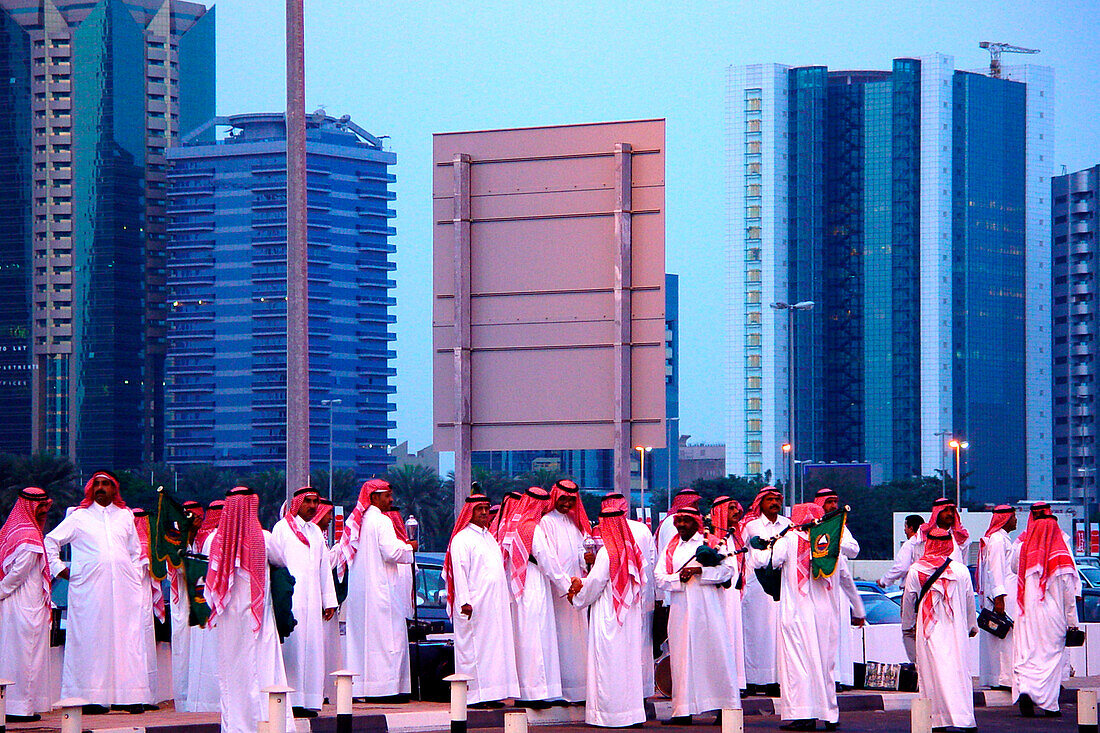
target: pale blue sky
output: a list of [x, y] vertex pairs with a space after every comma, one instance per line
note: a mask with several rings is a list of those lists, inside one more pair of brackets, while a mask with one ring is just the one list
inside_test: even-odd
[[[726, 66], [745, 63], [823, 64], [835, 69], [889, 69], [892, 58], [940, 52], [955, 56], [957, 69], [986, 67], [989, 55], [976, 45], [982, 39], [1043, 49], [1039, 56], [1005, 56], [1006, 63], [1025, 61], [1052, 66], [1056, 82], [1056, 164], [1074, 170], [1100, 163], [1100, 3], [1095, 1], [923, 2], [558, 2], [365, 2], [361, 0], [307, 0], [307, 111], [324, 104], [331, 115], [347, 114], [375, 135], [389, 135], [388, 147], [397, 153], [397, 405], [395, 438], [419, 448], [431, 441], [431, 134], [444, 131], [660, 117], [667, 118], [667, 270], [680, 274], [681, 344], [681, 431], [701, 440], [722, 441], [725, 436], [725, 367], [720, 359], [725, 305], [724, 107]], [[218, 113], [279, 111], [284, 107], [283, 4], [269, 0], [221, 0], [218, 4]]]

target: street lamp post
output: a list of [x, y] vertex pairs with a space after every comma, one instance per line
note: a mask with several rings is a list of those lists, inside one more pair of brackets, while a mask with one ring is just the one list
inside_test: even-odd
[[956, 485], [956, 507], [959, 507], [961, 499], [961, 459], [960, 454], [962, 449], [967, 449], [970, 444], [966, 441], [961, 441], [954, 438], [947, 444], [955, 451]]
[[789, 481], [794, 472], [795, 446], [795, 399], [794, 395], [795, 383], [794, 375], [795, 359], [794, 316], [796, 311], [807, 311], [812, 310], [815, 304], [813, 301], [802, 301], [795, 303], [777, 302], [770, 304], [771, 308], [778, 310], [786, 310], [788, 317], [788, 437]]
[[321, 406], [328, 407], [329, 428], [328, 443], [329, 452], [328, 461], [328, 499], [331, 503], [333, 496], [333, 415], [335, 406], [343, 403], [341, 399], [321, 400]]
[[639, 452], [640, 460], [640, 497], [639, 504], [642, 513], [641, 520], [643, 523], [647, 523], [647, 509], [645, 501], [645, 486], [644, 457], [646, 452], [651, 450], [651, 447], [636, 446], [635, 449]]
[[[669, 434], [666, 442], [668, 447], [667, 476], [667, 504], [666, 511], [671, 509], [671, 497], [673, 492], [672, 477], [673, 451], [675, 450], [678, 459], [679, 436], [678, 425], [679, 417], [672, 417], [667, 419], [667, 423], [669, 428]], [[674, 433], [672, 430], [672, 424], [676, 422], [676, 429]]]
[[941, 461], [941, 498], [946, 498], [946, 464], [945, 462], [946, 454], [943, 449], [944, 445], [942, 439], [947, 436], [951, 435], [951, 431], [945, 430], [941, 430], [933, 434], [941, 439], [940, 447]]

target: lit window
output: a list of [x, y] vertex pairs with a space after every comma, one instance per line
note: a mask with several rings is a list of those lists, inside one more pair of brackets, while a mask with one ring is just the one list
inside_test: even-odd
[[751, 269], [746, 272], [746, 281], [750, 283], [761, 283], [761, 270], [757, 269]]
[[750, 248], [746, 250], [746, 257], [745, 255], [746, 262], [761, 262], [761, 252], [760, 248]]
[[761, 303], [761, 291], [747, 291], [746, 296], [746, 303]]
[[749, 183], [746, 188], [746, 195], [750, 197], [760, 197], [762, 188], [761, 184], [757, 183]]
[[753, 397], [746, 400], [746, 409], [753, 411], [760, 411], [762, 408], [762, 399], [757, 397]]
[[748, 473], [751, 475], [760, 475], [762, 472], [762, 463], [757, 461], [752, 461], [747, 464], [748, 468]]
[[746, 387], [749, 389], [757, 390], [761, 389], [762, 383], [761, 385], [762, 378], [759, 376], [749, 376], [746, 381]]
[[761, 120], [757, 118], [758, 119], [748, 119], [746, 128], [748, 132], [761, 132]]
[[746, 217], [750, 219], [759, 219], [761, 216], [761, 206], [757, 205], [746, 206]]
[[746, 366], [750, 368], [761, 368], [761, 355], [757, 354], [753, 354], [751, 355], [747, 355], [746, 360]]
[[746, 451], [751, 454], [760, 454], [762, 451], [762, 441], [758, 440], [749, 440], [746, 444]]
[[746, 152], [749, 154], [761, 154], [761, 141], [748, 141], [746, 144]]
[[746, 424], [748, 432], [761, 432], [762, 428], [762, 420], [758, 418], [752, 418], [748, 419]]
[[757, 333], [751, 333], [746, 335], [746, 345], [750, 347], [759, 347], [761, 344], [761, 334]]
[[757, 175], [761, 174], [761, 162], [749, 162], [746, 166], [746, 170], [749, 175]]
[[746, 323], [750, 325], [758, 325], [762, 323], [761, 318], [762, 315], [760, 311], [753, 311], [746, 314]]

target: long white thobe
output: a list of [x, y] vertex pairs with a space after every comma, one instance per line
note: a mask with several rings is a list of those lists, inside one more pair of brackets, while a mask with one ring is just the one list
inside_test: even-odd
[[690, 539], [679, 543], [672, 555], [672, 571], [668, 572], [665, 547], [660, 551], [655, 575], [658, 588], [669, 593], [671, 600], [668, 628], [673, 688], [672, 703], [674, 717], [688, 716], [712, 710], [741, 707], [732, 648], [725, 636], [726, 617], [718, 585], [730, 579], [733, 571], [726, 565], [703, 568], [701, 574], [684, 583], [680, 581], [679, 571], [695, 554], [703, 541], [702, 535], [697, 533]]
[[[450, 555], [454, 581], [453, 620], [455, 639], [455, 671], [472, 677], [468, 684], [467, 701], [471, 704], [520, 696], [507, 574], [501, 551], [495, 537], [486, 529], [471, 523], [455, 535], [450, 545]], [[465, 603], [471, 606], [471, 615], [467, 617], [459, 611]]]
[[524, 589], [518, 597], [513, 597], [511, 604], [517, 668], [521, 699], [529, 701], [553, 700], [561, 698], [561, 678], [556, 627], [553, 609], [552, 589], [548, 579], [538, 571], [534, 563], [528, 561]]
[[863, 607], [843, 554], [839, 557], [835, 572], [831, 578], [813, 578], [811, 569], [802, 589], [798, 585], [799, 562], [798, 555], [799, 533], [791, 531], [777, 541], [773, 551], [752, 549], [754, 560], [758, 565], [767, 564], [770, 555], [772, 565], [782, 568], [778, 623], [779, 632], [777, 662], [781, 695], [776, 708], [782, 719], [787, 721], [813, 719], [834, 723], [839, 720], [835, 683], [835, 662], [839, 633], [838, 596], [843, 595], [856, 611], [857, 616], [863, 617]]
[[[335, 614], [327, 621], [323, 621], [324, 647], [324, 664], [329, 673], [325, 675], [324, 696], [331, 702], [336, 701], [335, 690], [335, 679], [331, 675], [332, 671], [344, 669], [345, 645], [340, 632], [342, 623], [345, 623], [345, 605], [341, 604]], [[334, 557], [333, 547], [326, 547], [326, 556], [331, 576]]]
[[[968, 639], [971, 631], [977, 632], [973, 586], [966, 565], [953, 560], [940, 578], [949, 578], [946, 595], [941, 593], [939, 587], [928, 592], [934, 593], [931, 624], [926, 632], [924, 600], [917, 609], [916, 600], [922, 585], [916, 567], [909, 570], [903, 588], [902, 629], [916, 629], [915, 651], [921, 698], [931, 699], [933, 728], [959, 727], [975, 728], [972, 675], [969, 664]], [[938, 580], [935, 586], [942, 586], [942, 581]]]
[[[1025, 578], [1024, 602], [1016, 621], [1012, 634], [1015, 638], [1014, 655], [1013, 698], [1017, 698], [1022, 694], [1028, 694], [1036, 706], [1044, 710], [1058, 711], [1065, 653], [1065, 635], [1069, 627], [1078, 625], [1076, 602], [1077, 569], [1073, 568], [1054, 575], [1048, 579], [1045, 593], [1041, 593], [1038, 572], [1028, 573]], [[1015, 583], [1008, 593], [1016, 596]]]
[[[185, 711], [190, 712], [218, 712], [220, 708], [220, 694], [217, 675], [218, 653], [218, 637], [213, 628], [195, 626], [191, 628], [189, 642], [188, 688]], [[199, 550], [202, 554], [208, 557], [213, 545], [214, 533], [210, 533]]]
[[24, 545], [17, 549], [11, 558], [4, 577], [0, 582], [0, 679], [7, 679], [12, 683], [6, 690], [7, 714], [23, 716], [49, 711], [54, 701], [50, 689], [49, 634], [51, 615], [42, 575], [46, 559], [40, 548]]
[[140, 642], [144, 656], [150, 692], [149, 698], [141, 702], [148, 703], [155, 703], [154, 696], [158, 688], [157, 657], [153, 604], [154, 597], [153, 579], [151, 575], [148, 562], [143, 558], [139, 571], [143, 579], [144, 589], [140, 597], [141, 601], [140, 613], [142, 621], [142, 633]]
[[[1004, 595], [1005, 612], [1013, 621], [1018, 617], [1016, 576], [1013, 568], [1015, 564], [1013, 554], [1019, 552], [1019, 545], [1012, 541], [1007, 531], [1001, 529], [984, 539], [980, 564], [980, 597], [983, 608], [992, 610], [996, 597]], [[999, 639], [992, 634], [985, 632], [979, 634], [979, 684], [991, 687], [1011, 687], [1013, 678], [1013, 647], [1014, 633], [1011, 629], [1005, 639]]]
[[[744, 640], [745, 675], [746, 683], [756, 685], [774, 684], [778, 682], [778, 673], [776, 664], [778, 603], [764, 592], [753, 570], [767, 563], [758, 565], [753, 558], [746, 569], [746, 579], [742, 601], [742, 616]], [[742, 532], [746, 547], [753, 536], [771, 540], [790, 524], [790, 519], [779, 514], [774, 522], [761, 515], [747, 524]]]
[[[918, 532], [904, 542], [896, 554], [894, 563], [881, 580], [883, 586], [888, 587], [898, 583], [904, 584], [910, 566], [924, 555], [924, 541], [920, 532]], [[968, 560], [967, 556], [971, 538], [961, 545], [951, 536], [955, 548], [950, 555], [952, 559], [966, 565]]]
[[642, 647], [652, 648], [651, 641], [645, 634], [645, 609], [644, 566], [642, 587], [635, 603], [621, 609], [622, 623], [618, 620], [614, 607], [612, 586], [610, 582], [610, 560], [606, 548], [601, 548], [597, 553], [593, 566], [573, 602], [580, 609], [591, 607], [588, 631], [588, 656], [586, 664], [587, 696], [585, 707], [585, 723], [606, 727], [623, 727], [645, 722], [645, 672], [635, 662], [642, 654]]
[[[266, 555], [264, 579], [264, 599], [260, 628], [255, 630], [255, 620], [251, 607], [251, 576], [243, 569], [236, 569], [228, 596], [225, 600], [225, 609], [214, 618], [212, 631], [217, 640], [217, 679], [220, 697], [221, 733], [255, 733], [260, 721], [268, 721], [268, 700], [262, 689], [273, 686], [287, 686], [287, 681], [271, 599], [269, 563], [285, 567], [286, 561], [270, 533], [264, 530], [263, 535]], [[288, 706], [289, 729], [293, 730], [293, 719]]]
[[567, 597], [572, 577], [583, 578], [585, 573], [583, 562], [584, 550], [583, 546], [584, 536], [568, 516], [554, 509], [541, 518], [534, 534], [532, 553], [537, 561], [538, 571], [549, 579], [553, 595], [553, 610], [557, 637], [562, 693], [562, 698], [571, 702], [583, 701], [585, 696], [588, 626], [587, 612], [570, 604]]
[[103, 507], [93, 502], [89, 507], [75, 509], [45, 538], [44, 543], [51, 570], [55, 576], [66, 568], [59, 556], [61, 546], [70, 545], [72, 553], [68, 597], [68, 622], [62, 669], [61, 698], [77, 697], [101, 706], [143, 704], [151, 698], [145, 650], [143, 646], [144, 619], [136, 610], [143, 606], [142, 596], [150, 594], [148, 582], [142, 571], [142, 554], [131, 510], [111, 505]]
[[347, 668], [358, 675], [353, 682], [353, 694], [357, 697], [377, 697], [407, 694], [411, 691], [408, 632], [405, 615], [405, 605], [400, 596], [403, 591], [398, 576], [401, 569], [413, 562], [413, 547], [397, 538], [392, 521], [375, 506], [371, 504], [363, 514], [358, 540], [358, 549], [348, 568], [348, 596], [346, 600], [346, 625], [345, 648]]
[[656, 597], [656, 587], [654, 574], [657, 557], [656, 547], [653, 535], [644, 523], [628, 519], [628, 525], [642, 554], [645, 567], [645, 585], [643, 589], [643, 625], [645, 642], [640, 650], [643, 676], [643, 690], [645, 699], [655, 694], [655, 682], [654, 678], [655, 666], [652, 642], [653, 616]]
[[185, 579], [185, 570], [174, 568], [168, 565], [168, 573], [176, 590], [170, 593], [168, 601], [168, 610], [170, 618], [171, 630], [172, 687], [175, 708], [181, 711], [187, 711], [190, 644], [191, 628], [188, 624], [189, 618], [189, 599]]
[[[292, 610], [297, 623], [290, 635], [283, 641], [282, 652], [289, 687], [293, 689], [289, 696], [292, 706], [317, 710], [322, 707], [325, 678], [332, 670], [325, 668], [325, 634], [322, 613], [325, 608], [336, 608], [336, 595], [324, 538], [319, 527], [298, 517], [284, 518], [272, 528], [272, 542], [277, 544], [295, 581], [292, 599]], [[294, 533], [288, 522], [293, 522], [306, 538], [309, 545], [303, 543]]]
[[[854, 686], [854, 660], [852, 652], [852, 641], [853, 629], [851, 622], [853, 607], [846, 594], [841, 593], [834, 596], [837, 602], [839, 640], [834, 671], [836, 682], [850, 687]], [[849, 560], [857, 558], [860, 551], [859, 544], [845, 526], [841, 538], [840, 553]]]
[[744, 554], [740, 555], [735, 554], [736, 547], [733, 541], [727, 536], [719, 546], [719, 552], [726, 555], [724, 563], [730, 567], [732, 572], [730, 589], [722, 589], [721, 594], [725, 613], [727, 634], [732, 651], [738, 689], [744, 689], [746, 685], [744, 650], [744, 638], [742, 612], [742, 589], [737, 588], [741, 579], [740, 560], [744, 559], [748, 568], [748, 559]]

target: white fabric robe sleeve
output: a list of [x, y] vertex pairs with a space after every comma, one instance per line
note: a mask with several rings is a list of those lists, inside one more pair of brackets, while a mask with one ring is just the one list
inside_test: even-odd
[[0, 601], [5, 600], [21, 587], [26, 582], [30, 579], [33, 573], [39, 570], [38, 563], [40, 553], [25, 549], [18, 550], [15, 558], [4, 577], [0, 582]]
[[[685, 584], [680, 581], [679, 568], [675, 568], [672, 574], [664, 572], [665, 567], [659, 559], [660, 568], [655, 574], [658, 589], [668, 592], [682, 592], [685, 588]], [[714, 567], [703, 567], [700, 575], [695, 578], [704, 584], [717, 585], [731, 579], [734, 571], [724, 563]]]
[[411, 564], [413, 560], [413, 551], [411, 546], [397, 538], [395, 533], [380, 532], [378, 536], [378, 550], [383, 561], [394, 564]]
[[860, 552], [860, 545], [845, 525], [841, 536], [840, 547], [840, 552], [849, 559], [853, 559], [857, 558]]
[[571, 585], [572, 578], [564, 569], [563, 565], [560, 561], [555, 548], [540, 523], [535, 529], [532, 544], [532, 555], [536, 561], [538, 571], [548, 579], [555, 590], [556, 594], [560, 596], [568, 593]]
[[[851, 605], [851, 614], [856, 618], [865, 618], [865, 609], [846, 560], [843, 556], [838, 559], [838, 567], [834, 577], [839, 586]], [[841, 623], [849, 624], [849, 620], [841, 618]]]
[[982, 589], [986, 598], [993, 599], [1006, 595], [1007, 591], [1005, 581], [1008, 570], [1006, 560], [1006, 554], [1002, 545], [1005, 541], [998, 533], [991, 536], [985, 543], [985, 556], [981, 558], [991, 584], [990, 589]]
[[275, 534], [264, 531], [264, 537], [266, 544], [266, 556], [268, 564], [274, 565], [280, 567], [287, 567], [287, 563], [286, 554], [282, 543]]
[[335, 584], [329, 561], [329, 552], [327, 548], [322, 550], [318, 571], [320, 575], [321, 579], [322, 603], [323, 609], [334, 609], [338, 607], [338, 602], [335, 589]]
[[916, 543], [916, 534], [915, 536], [906, 540], [896, 554], [894, 564], [881, 579], [881, 584], [886, 587], [894, 585], [900, 581], [904, 583], [907, 572], [915, 560], [914, 551]]
[[470, 603], [472, 612], [476, 613], [478, 609], [473, 608], [472, 598], [473, 594], [468, 572], [473, 565], [471, 547], [464, 543], [452, 543], [450, 548], [454, 587], [453, 610], [456, 617], [461, 611], [462, 606]]
[[582, 588], [573, 599], [572, 604], [579, 608], [588, 607], [600, 597], [610, 578], [609, 556], [605, 548], [601, 548], [597, 554], [593, 566], [586, 577], [582, 582]]
[[67, 564], [60, 559], [60, 549], [71, 542], [77, 529], [76, 512], [71, 512], [53, 530], [44, 536], [44, 546], [51, 573], [55, 577], [67, 568]]

